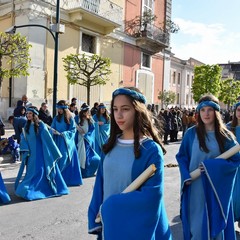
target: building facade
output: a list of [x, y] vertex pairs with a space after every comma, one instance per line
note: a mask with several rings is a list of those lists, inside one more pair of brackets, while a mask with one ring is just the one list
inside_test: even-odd
[[193, 58], [189, 58], [188, 60], [183, 60], [178, 58], [174, 56], [171, 56], [171, 65], [169, 83], [169, 88], [163, 90], [171, 91], [175, 93], [176, 95], [176, 100], [174, 104], [171, 106], [175, 107], [176, 106], [182, 108], [190, 109], [197, 106], [193, 99], [193, 95], [191, 91], [191, 89], [194, 77], [194, 66], [197, 66], [205, 64]]
[[226, 63], [218, 64], [221, 68], [222, 66], [222, 79], [233, 78], [231, 79], [238, 80], [239, 82], [240, 78], [240, 62], [230, 62]]
[[[166, 66], [170, 65], [168, 50], [171, 38], [166, 30], [166, 21], [171, 20], [171, 0], [157, 0], [153, 1], [139, 0], [126, 1], [118, 0], [60, 0], [60, 21], [64, 28], [64, 33], [59, 35], [58, 65], [57, 100], [65, 99], [69, 100], [73, 97], [78, 98], [79, 104], [86, 101], [87, 95], [86, 88], [79, 85], [69, 85], [66, 78], [66, 72], [64, 71], [62, 58], [72, 53], [98, 54], [111, 59], [111, 67], [112, 73], [109, 81], [103, 86], [95, 86], [91, 88], [90, 104], [98, 102], [110, 103], [111, 93], [117, 88], [123, 86], [135, 86], [140, 88], [146, 96], [149, 103], [158, 104], [158, 94], [163, 88], [166, 75]], [[4, 79], [1, 91], [0, 112], [2, 116], [10, 115], [12, 110], [22, 95], [26, 94], [32, 103], [39, 107], [42, 102], [47, 101], [52, 111], [54, 84], [53, 80], [54, 72], [54, 52], [55, 42], [49, 31], [40, 27], [27, 27], [15, 29], [26, 37], [32, 46], [30, 53], [31, 61], [29, 71], [29, 76], [11, 79]], [[56, 0], [4, 0], [0, 1], [0, 31], [4, 32], [12, 26], [31, 25], [41, 25], [50, 29], [56, 20]], [[154, 16], [154, 20], [143, 22], [143, 17], [146, 12]], [[134, 28], [129, 28], [129, 23], [138, 17], [142, 21], [135, 25]], [[11, 96], [11, 105], [9, 105], [9, 96]], [[166, 60], [169, 64], [164, 64]]]

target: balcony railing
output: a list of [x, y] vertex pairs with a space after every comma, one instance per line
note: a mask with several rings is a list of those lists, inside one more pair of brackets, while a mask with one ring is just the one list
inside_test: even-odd
[[[60, 1], [60, 7], [67, 10], [72, 10], [80, 8], [89, 12], [93, 14], [97, 15], [110, 21], [113, 22], [117, 23], [118, 25], [122, 25], [123, 11], [121, 7], [114, 3], [108, 0], [64, 0]], [[54, 5], [56, 5], [56, 0], [45, 0], [43, 1]]]
[[129, 34], [136, 38], [136, 45], [140, 47], [151, 53], [156, 53], [160, 51], [169, 46], [169, 40], [170, 34], [155, 26], [150, 24], [147, 24], [147, 25], [143, 27], [139, 26], [136, 26], [134, 30], [130, 33]]
[[141, 33], [142, 37], [146, 37], [162, 43], [163, 44], [167, 46], [169, 45], [169, 33], [164, 32], [162, 29], [156, 27], [156, 26], [148, 24], [145, 29], [141, 30]]

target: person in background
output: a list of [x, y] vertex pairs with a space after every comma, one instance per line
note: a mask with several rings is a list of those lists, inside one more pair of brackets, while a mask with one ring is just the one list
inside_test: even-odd
[[0, 117], [0, 137], [5, 135], [5, 125], [3, 121], [1, 115]]
[[78, 115], [78, 111], [75, 103], [71, 103], [69, 106], [69, 110], [72, 114], [73, 118], [74, 117]]
[[95, 102], [93, 107], [91, 109], [91, 115], [93, 116], [97, 113], [99, 104], [98, 102]]
[[68, 106], [65, 100], [60, 100], [57, 104], [56, 109], [57, 107], [57, 114], [54, 118], [51, 126], [53, 134], [53, 138], [60, 151], [62, 155], [58, 162], [58, 165], [65, 181], [68, 186], [75, 186], [82, 185], [82, 177], [80, 167], [80, 163], [78, 157], [75, 141], [76, 129], [76, 124], [74, 119], [71, 113], [68, 108]]
[[[77, 103], [77, 98], [73, 97], [71, 100], [71, 102], [70, 107], [72, 103], [73, 104], [75, 104], [74, 107], [75, 105], [74, 112], [75, 116], [77, 116], [79, 112], [78, 110]], [[71, 111], [71, 110], [70, 109], [70, 111]]]
[[[190, 111], [188, 117], [188, 128], [189, 128], [196, 125], [197, 123], [197, 121], [194, 115], [195, 115], [194, 112], [195, 111]], [[196, 114], [197, 116], [197, 113]]]
[[20, 161], [20, 150], [19, 145], [13, 138], [13, 136], [6, 138], [0, 138], [0, 154], [7, 154], [5, 153], [10, 152], [12, 157], [12, 163], [15, 163]]
[[85, 102], [81, 107], [81, 109], [78, 116], [74, 117], [77, 125], [77, 141], [78, 156], [80, 161], [82, 177], [85, 178], [94, 176], [95, 173], [98, 167], [100, 160], [100, 156], [96, 153], [94, 149], [95, 133], [94, 125], [90, 112], [90, 108]]
[[[46, 126], [38, 117], [38, 111], [36, 107], [32, 106], [27, 109], [27, 123], [25, 126], [21, 135], [20, 148], [22, 161], [19, 170], [15, 183], [15, 194], [20, 197], [26, 200], [36, 200], [68, 194], [68, 189], [63, 179], [57, 163], [61, 156], [60, 152], [53, 140]], [[25, 174], [23, 176], [23, 173], [26, 166]]]
[[[233, 202], [234, 218], [235, 222], [238, 222], [238, 227], [240, 227], [240, 170], [238, 170], [234, 186], [233, 195]], [[227, 125], [226, 125], [229, 130], [235, 135], [238, 142], [240, 145], [240, 102], [237, 102], [234, 106], [234, 111], [232, 119], [232, 121], [228, 122]]]
[[188, 116], [188, 112], [185, 108], [182, 113], [182, 118], [181, 116], [182, 122], [182, 138], [183, 138], [185, 133], [188, 128], [189, 122]]
[[[112, 116], [111, 121], [111, 130], [109, 140], [103, 147], [105, 155], [99, 166], [96, 178], [92, 197], [88, 211], [89, 233], [98, 235], [98, 239], [113, 240], [133, 239], [142, 240], [170, 240], [172, 237], [164, 204], [164, 166], [163, 153], [166, 153], [159, 137], [159, 134], [153, 123], [151, 114], [147, 109], [145, 105], [147, 99], [135, 88], [119, 88], [113, 92], [112, 96], [111, 109]], [[156, 167], [156, 173], [146, 181], [141, 187], [134, 191], [122, 194], [122, 191], [147, 168], [153, 163]], [[101, 222], [96, 224], [95, 220], [100, 214]]]
[[50, 111], [49, 112], [47, 103], [43, 102], [41, 105], [40, 109], [39, 110], [39, 119], [43, 121], [43, 122], [49, 126], [51, 126], [53, 118], [52, 120], [52, 117]]
[[[205, 95], [200, 99], [197, 107], [198, 117], [197, 125], [192, 127], [187, 130], [181, 143], [179, 151], [176, 156], [179, 166], [181, 177], [181, 210], [180, 215], [182, 222], [184, 236], [184, 240], [201, 240], [212, 239], [216, 240], [221, 239], [229, 240], [236, 239], [234, 227], [234, 222], [232, 204], [232, 199], [233, 185], [235, 180], [235, 176], [240, 163], [240, 156], [239, 152], [226, 160], [217, 157], [222, 153], [237, 145], [234, 135], [227, 129], [221, 118], [220, 111], [219, 101], [214, 95]], [[198, 178], [192, 179], [190, 173], [198, 168], [201, 174]]]
[[93, 117], [95, 129], [95, 150], [100, 157], [102, 156], [102, 148], [103, 144], [105, 144], [109, 136], [110, 128], [110, 117], [106, 109], [106, 106], [102, 103], [100, 103], [98, 107], [98, 111], [97, 112]]
[[27, 118], [24, 114], [24, 116], [16, 117], [13, 116], [9, 116], [8, 121], [13, 125], [14, 131], [15, 132], [14, 139], [16, 139], [18, 144], [19, 143], [20, 143], [22, 130], [25, 125], [27, 122]]
[[169, 134], [170, 136], [171, 123], [172, 113], [167, 109], [166, 108], [163, 112], [164, 126], [164, 144], [168, 145], [169, 144], [168, 139]]
[[25, 93], [22, 97], [23, 106], [26, 108], [30, 107], [31, 105], [32, 107], [32, 104], [28, 99], [27, 95]]
[[17, 103], [17, 105], [15, 109], [14, 108], [13, 116], [15, 117], [26, 116], [26, 108], [27, 107], [23, 106], [23, 102], [22, 100], [18, 100]]

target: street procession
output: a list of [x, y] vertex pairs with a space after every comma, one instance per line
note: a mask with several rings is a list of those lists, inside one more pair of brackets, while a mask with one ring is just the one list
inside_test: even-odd
[[[228, 25], [228, 19], [220, 19], [214, 14], [216, 6], [205, 0], [201, 3], [181, 3], [174, 0], [131, 0], [89, 0], [83, 1], [69, 0], [7, 0], [0, 3], [0, 239], [7, 240], [18, 239], [31, 240], [63, 239], [100, 240], [240, 240], [240, 84], [240, 63], [239, 58], [240, 48], [235, 47], [231, 56], [231, 45], [239, 46], [238, 33]], [[230, 7], [234, 18], [240, 3], [233, 2]], [[220, 34], [228, 29], [232, 37], [231, 41]], [[209, 23], [199, 15], [198, 10], [207, 15]], [[225, 11], [219, 2], [218, 12]]]

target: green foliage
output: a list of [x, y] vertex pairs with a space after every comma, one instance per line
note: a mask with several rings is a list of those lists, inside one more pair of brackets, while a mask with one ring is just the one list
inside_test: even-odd
[[165, 91], [160, 91], [158, 95], [158, 99], [161, 100], [162, 104], [166, 107], [164, 108], [167, 108], [169, 104], [173, 104], [174, 103], [176, 98], [176, 94], [172, 91], [168, 91], [164, 90]]
[[200, 99], [202, 95], [211, 93], [217, 97], [220, 91], [220, 85], [222, 68], [220, 66], [216, 64], [217, 65], [207, 65], [195, 66], [194, 71], [194, 79], [192, 87], [193, 98], [196, 102]]
[[220, 84], [220, 89], [219, 100], [228, 105], [228, 108], [236, 102], [238, 97], [240, 96], [240, 86], [239, 81], [229, 78], [228, 79], [222, 80]]
[[28, 72], [29, 64], [31, 60], [29, 54], [29, 50], [31, 46], [27, 41], [26, 37], [22, 37], [19, 33], [13, 35], [1, 32], [0, 33], [0, 88], [1, 86], [4, 78], [15, 77], [25, 76], [29, 75]]
[[109, 77], [111, 73], [110, 67], [111, 63], [111, 61], [109, 58], [105, 58], [95, 54], [88, 56], [85, 54], [71, 54], [63, 58], [64, 65], [64, 69], [67, 73], [67, 77], [68, 83], [74, 85], [74, 84], [78, 84], [87, 88], [87, 102], [89, 105], [90, 97], [90, 89], [92, 86], [99, 85], [105, 85], [107, 81], [110, 81]]
[[[128, 34], [136, 36], [139, 36], [140, 33], [138, 33], [142, 30], [146, 29], [148, 26], [149, 25], [154, 25], [154, 21], [155, 23], [157, 19], [157, 16], [150, 10], [146, 10], [148, 11], [143, 12], [143, 15], [138, 15], [134, 17], [134, 18], [127, 21], [125, 21], [125, 30]], [[160, 25], [164, 25], [163, 26], [161, 29], [163, 32], [168, 33], [177, 33], [180, 29], [178, 25], [171, 20], [167, 20], [164, 22], [159, 22]]]

